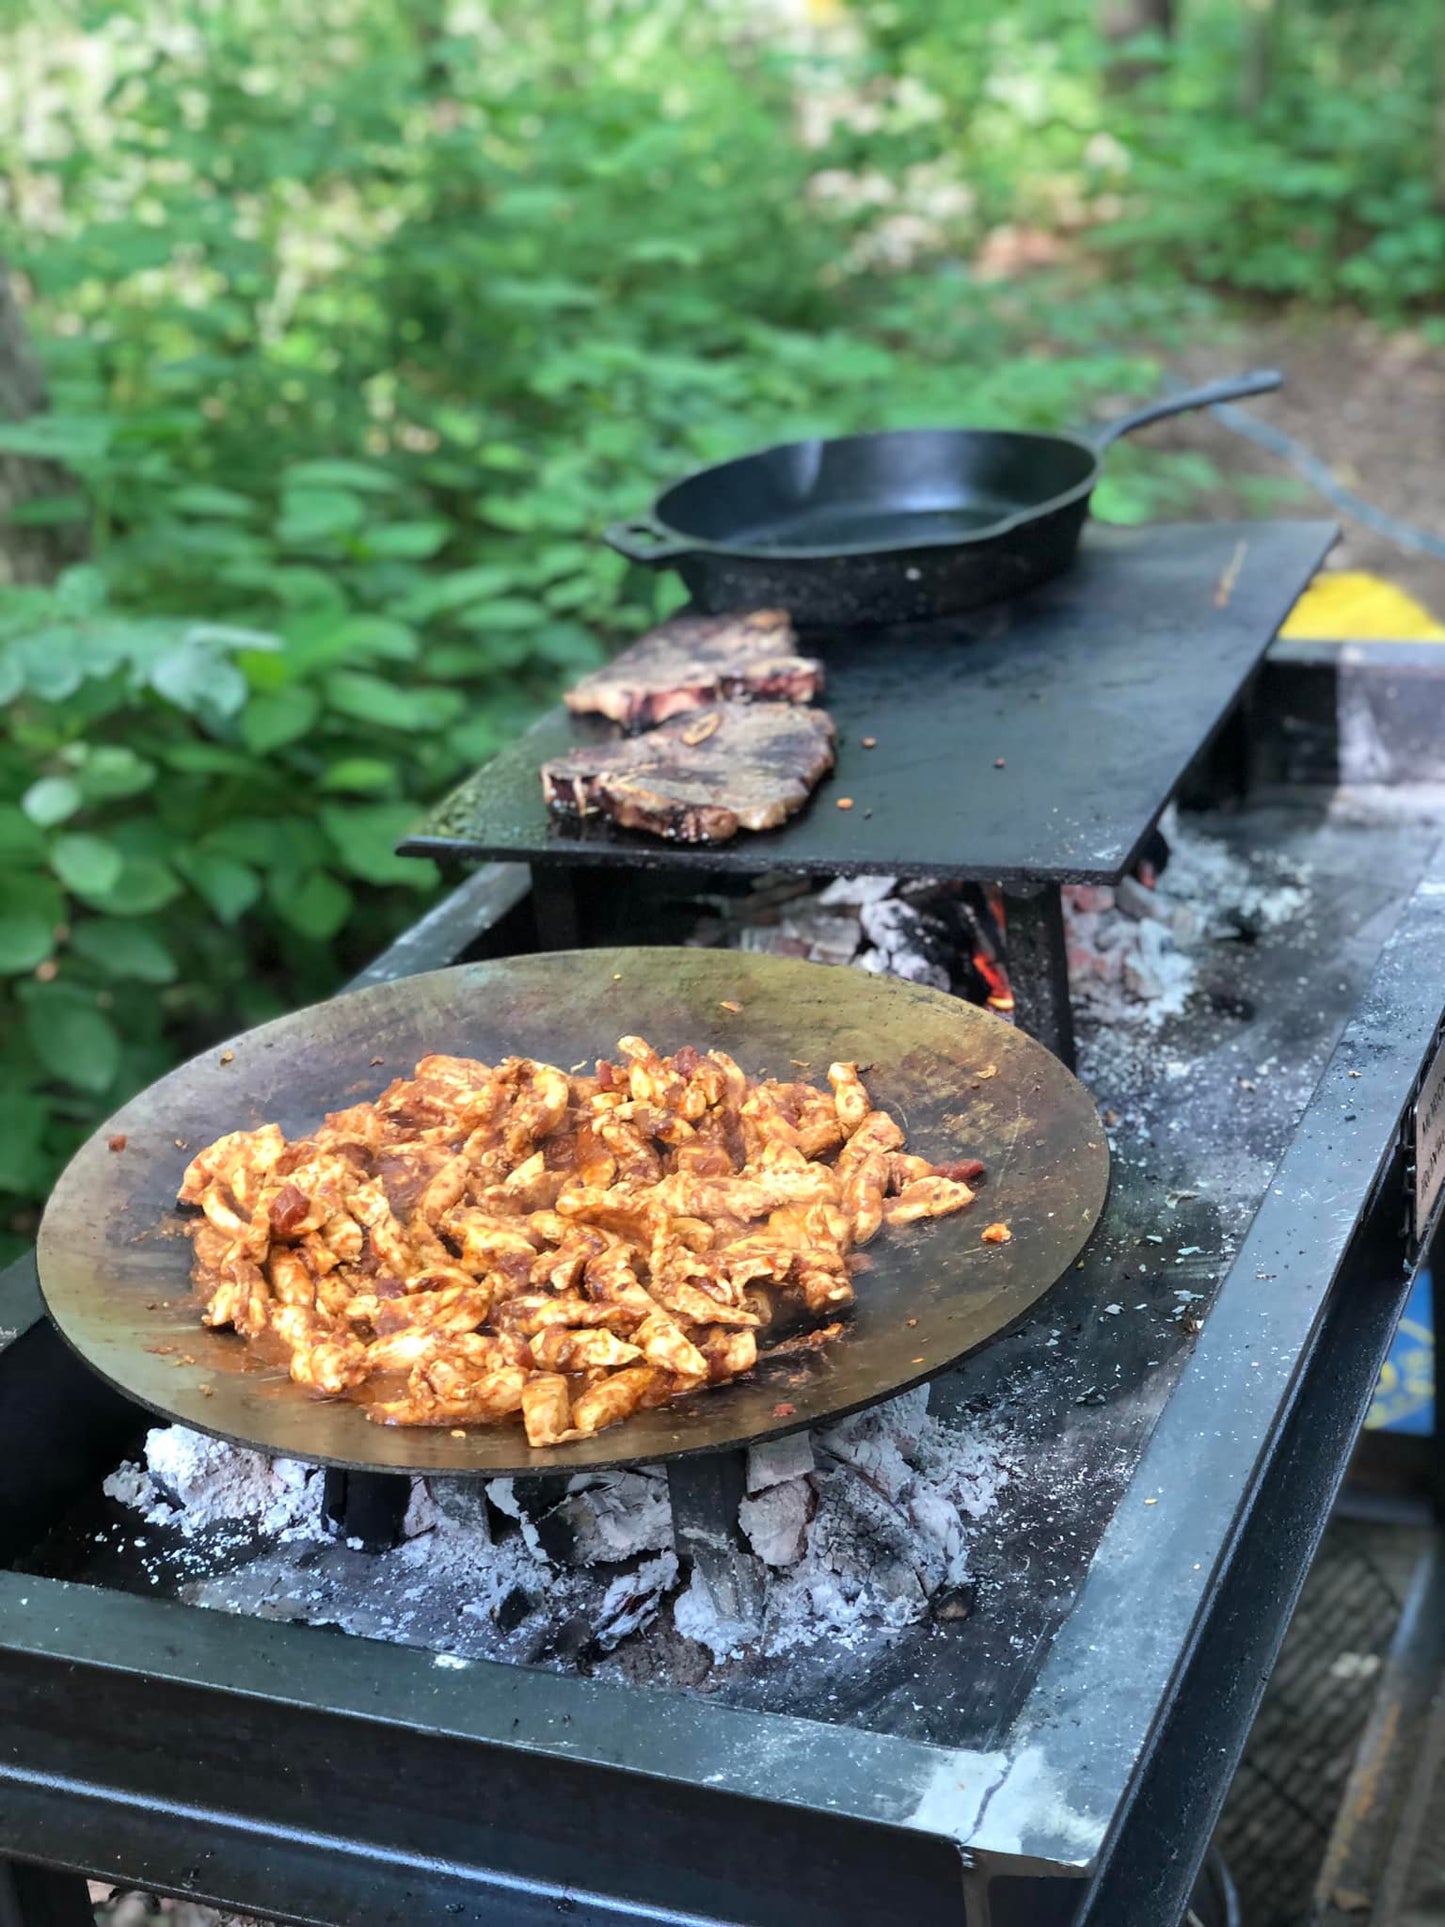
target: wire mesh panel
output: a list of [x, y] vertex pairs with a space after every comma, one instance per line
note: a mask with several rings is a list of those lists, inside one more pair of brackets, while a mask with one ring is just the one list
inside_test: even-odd
[[1311, 1893], [1424, 1535], [1413, 1528], [1337, 1519], [1328, 1529], [1298, 1604], [1215, 1836], [1238, 1887], [1245, 1927], [1299, 1927], [1308, 1915]]

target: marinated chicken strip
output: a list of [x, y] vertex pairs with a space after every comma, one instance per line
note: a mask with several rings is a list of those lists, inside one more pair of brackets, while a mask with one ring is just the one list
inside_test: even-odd
[[524, 1223], [472, 1207], [460, 1207], [449, 1214], [443, 1225], [443, 1235], [457, 1247], [464, 1266], [480, 1274], [490, 1268], [498, 1259], [508, 1256], [524, 1257], [530, 1265], [537, 1255], [537, 1246]]
[[507, 1078], [478, 1060], [438, 1054], [420, 1059], [415, 1070], [415, 1083], [442, 1105], [450, 1120], [455, 1120], [459, 1135], [467, 1135], [496, 1116], [509, 1092]]
[[708, 1374], [707, 1360], [665, 1310], [659, 1310], [642, 1321], [629, 1336], [647, 1362], [682, 1378], [705, 1379]]
[[652, 1366], [625, 1367], [611, 1374], [579, 1395], [574, 1402], [571, 1415], [573, 1428], [579, 1436], [589, 1436], [621, 1421], [643, 1406], [649, 1396], [667, 1382], [667, 1376]]
[[850, 1219], [853, 1243], [860, 1248], [869, 1243], [883, 1225], [884, 1201], [889, 1175], [887, 1156], [881, 1152], [874, 1152], [864, 1157], [853, 1166], [844, 1183], [841, 1202]]
[[859, 1075], [858, 1064], [837, 1062], [829, 1066], [828, 1077], [834, 1093], [834, 1099], [838, 1120], [845, 1134], [851, 1137], [873, 1109], [872, 1103]]
[[218, 1139], [192, 1159], [186, 1169], [178, 1195], [179, 1203], [199, 1205], [205, 1192], [218, 1183], [229, 1189], [234, 1200], [246, 1208], [253, 1178], [269, 1174], [286, 1149], [286, 1141], [278, 1125], [268, 1124], [256, 1130], [229, 1133]]
[[757, 1314], [744, 1303], [736, 1305], [716, 1299], [695, 1285], [675, 1279], [652, 1280], [652, 1293], [658, 1304], [678, 1318], [693, 1324], [718, 1323], [739, 1328], [752, 1328], [760, 1322]]
[[493, 1422], [520, 1412], [529, 1376], [526, 1368], [506, 1366], [474, 1376], [439, 1359], [422, 1363], [412, 1374], [404, 1399], [369, 1407], [367, 1416], [381, 1423], [431, 1425]]
[[529, 1445], [538, 1448], [564, 1443], [574, 1436], [571, 1421], [571, 1391], [566, 1377], [548, 1373], [533, 1376], [524, 1388], [522, 1396], [522, 1416]]
[[[835, 1315], [853, 1301], [853, 1251], [880, 1231], [967, 1208], [982, 1168], [974, 1159], [936, 1165], [905, 1150], [902, 1126], [872, 1105], [856, 1064], [833, 1064], [828, 1092], [796, 1079], [750, 1080], [730, 1055], [684, 1047], [664, 1058], [643, 1038], [628, 1035], [591, 1076], [518, 1057], [497, 1064], [434, 1054], [373, 1099], [330, 1114], [313, 1135], [288, 1143], [276, 1125], [226, 1134], [189, 1162], [179, 1196], [200, 1214], [187, 1225], [205, 1322], [254, 1338], [271, 1329], [288, 1349], [291, 1378], [318, 1395], [359, 1397], [377, 1422], [414, 1425], [492, 1423], [518, 1414], [536, 1447], [586, 1436], [644, 1410], [751, 1371], [764, 1327], [829, 1318], [762, 1353], [772, 1358], [826, 1347], [842, 1330]], [[406, 1395], [376, 1403], [382, 1375], [406, 1373]]]
[[370, 1158], [380, 1149], [384, 1133], [383, 1124], [374, 1104], [367, 1101], [326, 1115], [323, 1127], [316, 1135], [316, 1141], [327, 1149], [335, 1151], [358, 1150]]
[[698, 1348], [707, 1362], [709, 1381], [714, 1384], [726, 1382], [751, 1370], [756, 1363], [758, 1351], [755, 1335], [752, 1330], [732, 1330], [715, 1325], [700, 1335]]
[[469, 1332], [457, 1333], [413, 1328], [399, 1331], [373, 1341], [366, 1347], [370, 1371], [413, 1371], [421, 1365], [444, 1359], [453, 1365], [464, 1365], [473, 1375], [506, 1367], [527, 1367], [531, 1359], [525, 1343], [509, 1336]]
[[272, 1329], [291, 1349], [289, 1372], [295, 1382], [324, 1395], [336, 1396], [364, 1382], [371, 1369], [365, 1344], [349, 1333], [334, 1334], [317, 1313], [298, 1306], [278, 1307], [272, 1318]]
[[316, 1300], [316, 1280], [304, 1258], [297, 1250], [284, 1247], [272, 1248], [267, 1267], [272, 1293], [281, 1304], [313, 1307]]
[[519, 1295], [506, 1301], [498, 1311], [506, 1329], [530, 1336], [550, 1328], [583, 1329], [625, 1327], [630, 1320], [621, 1306], [596, 1303], [578, 1295], [566, 1294], [553, 1297], [538, 1295]]
[[905, 1225], [923, 1218], [943, 1216], [964, 1208], [973, 1202], [976, 1194], [968, 1185], [940, 1176], [921, 1176], [907, 1183], [897, 1197], [887, 1203], [884, 1214], [885, 1220], [891, 1227]]
[[840, 1153], [833, 1168], [839, 1185], [845, 1185], [851, 1172], [868, 1157], [878, 1153], [890, 1153], [901, 1147], [904, 1141], [903, 1130], [889, 1113], [872, 1110], [852, 1133]]
[[805, 1266], [800, 1270], [797, 1287], [809, 1314], [836, 1312], [852, 1304], [857, 1294], [846, 1270], [835, 1270], [820, 1266]]
[[202, 1314], [203, 1322], [214, 1327], [231, 1326], [243, 1336], [254, 1337], [265, 1331], [271, 1321], [272, 1303], [265, 1276], [258, 1265], [249, 1258], [238, 1254], [225, 1259], [220, 1268], [221, 1275]]
[[651, 1045], [637, 1036], [625, 1036], [619, 1040], [618, 1050], [627, 1060], [627, 1080], [633, 1101], [654, 1105], [665, 1111], [674, 1110], [680, 1102], [687, 1082], [668, 1060], [661, 1059]]
[[615, 1174], [613, 1182], [618, 1185], [652, 1185], [663, 1175], [661, 1157], [651, 1141], [635, 1123], [613, 1112], [598, 1119], [595, 1126], [596, 1135], [611, 1156]]
[[523, 1078], [505, 1122], [504, 1145], [510, 1156], [520, 1158], [530, 1153], [534, 1146], [556, 1129], [566, 1114], [570, 1099], [570, 1087], [566, 1075], [552, 1066], [521, 1059]]
[[483, 1281], [475, 1281], [463, 1272], [462, 1283], [451, 1282], [434, 1289], [418, 1289], [395, 1299], [353, 1301], [351, 1316], [356, 1318], [359, 1306], [379, 1336], [406, 1329], [427, 1329], [440, 1332], [462, 1333], [476, 1330], [486, 1321], [492, 1305], [492, 1289]]
[[613, 1332], [603, 1329], [581, 1330], [550, 1326], [538, 1332], [530, 1341], [530, 1358], [535, 1365], [547, 1372], [579, 1373], [586, 1370], [607, 1369], [636, 1362], [644, 1355], [637, 1344], [620, 1339]]

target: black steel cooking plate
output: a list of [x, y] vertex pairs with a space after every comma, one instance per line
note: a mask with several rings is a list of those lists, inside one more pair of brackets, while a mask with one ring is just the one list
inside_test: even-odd
[[1080, 435], [984, 430], [906, 430], [782, 444], [698, 472], [663, 491], [650, 515], [613, 525], [604, 534], [610, 545], [639, 565], [676, 568], [702, 612], [782, 606], [800, 626], [908, 621], [949, 614], [1021, 593], [1059, 573], [1072, 561], [1108, 445], [1133, 430], [1162, 418], [1278, 388], [1282, 378], [1276, 371], [1258, 371], [1171, 395]]
[[[77, 1154], [55, 1189], [41, 1227], [37, 1262], [48, 1311], [69, 1343], [104, 1379], [161, 1416], [274, 1453], [353, 1468], [488, 1476], [601, 1467], [735, 1447], [835, 1417], [929, 1378], [1013, 1323], [1068, 1269], [1104, 1205], [1110, 1160], [1093, 1100], [1053, 1056], [999, 1018], [942, 993], [895, 980], [766, 956], [659, 947], [556, 953], [454, 967], [353, 993], [259, 1027], [175, 1070], [120, 1110]], [[189, 1155], [223, 1132], [272, 1120], [300, 1135], [327, 1111], [375, 1094], [429, 1052], [458, 1052], [491, 1061], [519, 1052], [567, 1066], [608, 1054], [631, 1031], [669, 1052], [685, 1044], [729, 1050], [749, 1072], [822, 1078], [835, 1058], [865, 1064], [870, 1093], [907, 1125], [909, 1148], [933, 1158], [980, 1157], [988, 1178], [971, 1211], [875, 1240], [846, 1335], [806, 1363], [784, 1361], [710, 1394], [637, 1416], [595, 1437], [549, 1450], [529, 1449], [520, 1426], [401, 1429], [372, 1424], [352, 1402], [314, 1400], [232, 1334], [204, 1329], [188, 1281], [191, 1251], [173, 1201]], [[994, 1219], [1009, 1223], [1012, 1243], [985, 1245], [979, 1234]]]

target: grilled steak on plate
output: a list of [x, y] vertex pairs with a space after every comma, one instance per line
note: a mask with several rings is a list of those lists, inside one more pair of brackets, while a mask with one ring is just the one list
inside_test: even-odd
[[719, 617], [678, 616], [652, 629], [605, 667], [586, 676], [564, 698], [573, 713], [598, 713], [632, 730], [643, 729], [717, 701], [740, 697], [803, 703], [812, 699], [823, 686], [822, 664], [796, 653], [794, 630], [786, 611], [760, 610]]
[[724, 702], [678, 718], [642, 736], [577, 751], [543, 764], [541, 775], [548, 804], [563, 815], [605, 814], [623, 827], [647, 831], [670, 840], [694, 843], [727, 841], [741, 829], [758, 831], [778, 826], [798, 810], [833, 763], [834, 725], [826, 712], [785, 703]]

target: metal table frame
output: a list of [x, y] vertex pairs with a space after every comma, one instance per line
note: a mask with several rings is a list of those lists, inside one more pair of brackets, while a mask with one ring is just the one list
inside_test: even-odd
[[[0, 1571], [0, 1854], [0, 1927], [70, 1927], [90, 1917], [79, 1872], [307, 1920], [538, 1922], [569, 1913], [590, 1927], [642, 1920], [817, 1925], [890, 1919], [1000, 1927], [1157, 1927], [1179, 1916], [1410, 1284], [1404, 1125], [1445, 1004], [1445, 866], [1437, 864], [1410, 901], [1323, 1076], [1019, 1719], [997, 1752], [952, 1751], [875, 1733], [393, 1647], [378, 1668], [369, 1643]], [[0, 1283], [0, 1551], [12, 1557], [42, 1520], [135, 1441], [139, 1416], [62, 1352], [24, 1264]], [[488, 866], [469, 879], [365, 973], [364, 982], [431, 967], [469, 951], [523, 901], [528, 878], [514, 866]], [[66, 1442], [37, 1460], [36, 1437]]]

